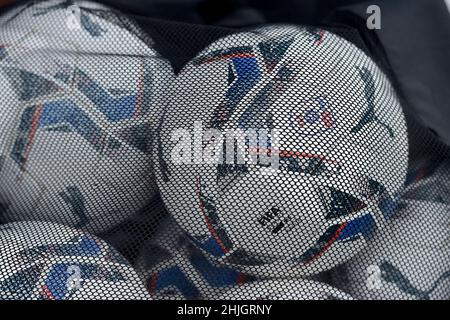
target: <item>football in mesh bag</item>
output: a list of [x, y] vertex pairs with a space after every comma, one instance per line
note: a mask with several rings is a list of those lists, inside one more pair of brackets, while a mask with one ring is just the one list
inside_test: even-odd
[[412, 200], [417, 200], [440, 203], [450, 205], [450, 166], [448, 161], [445, 161], [437, 167], [431, 176], [422, 179], [418, 179], [409, 185], [402, 196], [404, 198]]
[[185, 234], [172, 218], [167, 218], [161, 225], [157, 234], [152, 239], [144, 245], [136, 265], [137, 272], [143, 279], [149, 293], [153, 298], [174, 300], [193, 299], [215, 299], [225, 292], [225, 291], [253, 280], [253, 278], [249, 276], [225, 266], [220, 265], [208, 258], [197, 248], [187, 241]]
[[337, 285], [346, 289], [354, 298], [377, 300], [446, 300], [450, 298], [450, 253], [448, 242], [448, 227], [450, 223], [450, 206], [435, 202], [407, 200], [403, 205], [401, 209], [385, 230], [376, 235], [365, 251], [356, 256], [344, 265], [343, 270], [332, 273]]
[[[1, 98], [0, 143], [1, 166], [0, 171], [0, 201], [3, 207], [2, 220], [9, 221], [36, 219], [62, 223], [94, 232], [100, 232], [122, 221], [144, 206], [155, 193], [155, 184], [151, 168], [150, 143], [161, 103], [173, 74], [170, 65], [157, 54], [132, 22], [107, 8], [88, 2], [44, 1], [21, 7], [11, 16], [3, 22], [0, 37], [0, 81], [4, 91]], [[78, 4], [79, 19], [75, 27], [68, 27], [69, 5]]]
[[309, 280], [268, 280], [264, 281], [259, 281], [243, 285], [230, 290], [220, 297], [221, 300], [353, 300], [353, 298], [347, 294], [335, 288], [320, 282]]
[[142, 283], [134, 270], [125, 259], [113, 248], [100, 239], [74, 229], [69, 228], [62, 225], [44, 222], [16, 222], [0, 226], [0, 263], [2, 267], [0, 271], [0, 299], [60, 300], [111, 299], [150, 299]]
[[313, 274], [333, 267], [352, 257], [366, 245], [367, 238], [377, 229], [383, 227], [393, 211], [395, 200], [404, 182], [408, 161], [407, 129], [401, 106], [387, 77], [363, 51], [341, 37], [321, 29], [287, 26], [275, 26], [251, 32], [239, 33], [217, 40], [186, 65], [174, 82], [169, 111], [164, 112], [155, 146], [157, 180], [165, 204], [196, 245], [210, 256], [239, 269], [256, 275], [281, 277]]

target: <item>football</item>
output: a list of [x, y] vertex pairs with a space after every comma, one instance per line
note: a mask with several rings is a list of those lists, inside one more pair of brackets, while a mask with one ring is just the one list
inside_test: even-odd
[[143, 280], [150, 295], [156, 299], [181, 300], [214, 299], [233, 287], [238, 286], [253, 280], [253, 278], [230, 268], [216, 263], [207, 258], [201, 251], [188, 242], [183, 231], [172, 218], [166, 218], [159, 228], [159, 232], [149, 241], [145, 243], [136, 265], [136, 270]]
[[405, 179], [408, 163], [408, 145], [405, 119], [400, 103], [387, 77], [364, 52], [343, 38], [329, 31], [305, 27], [275, 26], [249, 32], [234, 34], [216, 41], [185, 66], [174, 81], [170, 111], [163, 115], [155, 145], [155, 170], [162, 197], [169, 211], [189, 235], [192, 242], [215, 260], [256, 276], [287, 277], [311, 275], [331, 268], [346, 261], [364, 248], [369, 237], [384, 226], [393, 213]]
[[376, 235], [365, 250], [345, 264], [341, 272], [332, 272], [335, 283], [340, 287], [345, 287], [352, 296], [359, 299], [382, 300], [448, 300], [450, 296], [450, 269], [449, 265], [450, 257], [448, 227], [450, 223], [450, 206], [441, 203], [409, 200], [404, 202], [392, 221], [385, 230]]
[[[43, 220], [68, 225], [94, 233], [98, 233], [115, 226], [142, 208], [157, 193], [151, 163], [151, 141], [173, 72], [169, 63], [152, 48], [152, 43], [131, 20], [104, 6], [84, 1], [45, 1], [31, 3], [16, 9], [3, 20], [0, 36], [0, 80], [5, 92], [0, 99], [2, 106], [0, 125], [0, 181], [1, 221]], [[75, 25], [68, 25], [68, 17], [75, 19]], [[77, 17], [72, 17], [71, 9], [79, 13]]]
[[150, 299], [140, 279], [129, 263], [113, 248], [100, 239], [83, 232], [60, 225], [44, 222], [17, 222], [0, 226], [0, 263], [2, 267], [0, 271], [0, 299], [52, 300], [121, 299]]
[[450, 205], [450, 185], [449, 181], [450, 175], [450, 166], [448, 162], [444, 162], [435, 166], [437, 167], [433, 169], [432, 174], [422, 179], [419, 179], [408, 185], [403, 194], [403, 198], [411, 200], [417, 200], [429, 202], [435, 202]]

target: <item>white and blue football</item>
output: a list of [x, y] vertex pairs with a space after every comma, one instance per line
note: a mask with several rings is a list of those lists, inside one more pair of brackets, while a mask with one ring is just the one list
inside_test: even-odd
[[381, 300], [448, 300], [450, 296], [450, 250], [449, 246], [450, 206], [442, 203], [416, 200], [407, 200], [402, 205], [400, 209], [385, 230], [376, 235], [364, 251], [349, 261], [340, 269], [333, 272], [334, 282], [340, 287], [344, 288], [353, 296], [358, 299]]
[[228, 290], [253, 280], [254, 278], [226, 266], [218, 264], [207, 258], [203, 252], [196, 248], [188, 241], [184, 232], [172, 218], [167, 218], [159, 228], [157, 234], [145, 244], [136, 265], [136, 269], [143, 280], [150, 295], [156, 299], [184, 300], [215, 299]]
[[204, 50], [181, 70], [174, 83], [170, 100], [171, 112], [166, 112], [162, 119], [154, 150], [157, 181], [167, 208], [194, 243], [210, 257], [240, 270], [257, 276], [292, 277], [316, 274], [346, 261], [364, 248], [370, 236], [385, 225], [395, 208], [397, 196], [403, 187], [408, 164], [408, 144], [405, 118], [397, 96], [387, 77], [363, 51], [341, 37], [324, 30], [304, 27], [274, 26], [251, 32], [238, 33], [219, 39]]
[[[0, 34], [0, 86], [6, 90], [0, 98], [2, 107], [0, 124], [1, 148], [0, 184], [1, 221], [44, 220], [68, 225], [96, 233], [106, 230], [125, 220], [142, 208], [157, 193], [151, 162], [151, 141], [169, 84], [172, 80], [173, 74], [170, 64], [152, 48], [152, 41], [146, 37], [132, 21], [110, 9], [92, 2], [81, 1], [38, 1], [18, 8], [3, 21]], [[79, 19], [77, 27], [68, 27], [67, 20], [73, 5], [78, 8]]]
[[83, 232], [61, 225], [44, 222], [17, 222], [0, 226], [0, 299], [41, 300], [86, 300], [90, 299], [113, 300], [138, 299], [150, 299], [138, 275], [127, 261], [116, 250], [100, 239]]

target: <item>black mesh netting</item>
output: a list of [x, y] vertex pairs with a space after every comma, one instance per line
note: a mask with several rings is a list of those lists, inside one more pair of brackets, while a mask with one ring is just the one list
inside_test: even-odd
[[[28, 3], [4, 13], [0, 21], [0, 299], [446, 299], [450, 298], [450, 167], [447, 150], [408, 113], [395, 77], [385, 58], [373, 55], [365, 42], [353, 29], [275, 24], [241, 30], [147, 21], [145, 31], [133, 19], [92, 1], [54, 1]], [[160, 50], [155, 37], [172, 44], [172, 50]]]

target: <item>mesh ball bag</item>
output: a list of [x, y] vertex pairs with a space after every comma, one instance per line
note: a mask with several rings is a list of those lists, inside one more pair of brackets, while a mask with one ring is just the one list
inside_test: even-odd
[[441, 300], [450, 298], [450, 253], [448, 235], [450, 216], [448, 148], [416, 121], [388, 64], [370, 50], [363, 39], [352, 28], [279, 24], [232, 29], [139, 19], [94, 1], [31, 1], [4, 12], [0, 19], [0, 186], [0, 299], [83, 300], [87, 299], [198, 300], [410, 300]]

